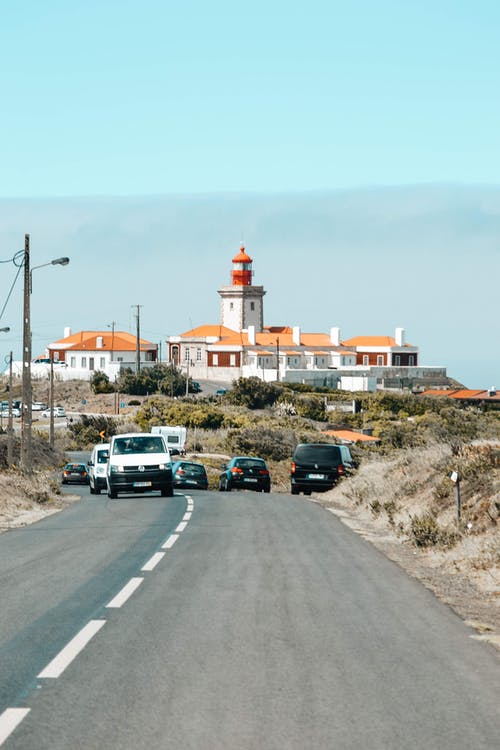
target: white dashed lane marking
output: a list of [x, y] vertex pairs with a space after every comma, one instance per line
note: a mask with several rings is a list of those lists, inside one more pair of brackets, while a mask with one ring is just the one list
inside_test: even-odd
[[106, 608], [120, 608], [128, 599], [141, 584], [145, 579], [136, 577], [130, 580], [122, 589], [106, 606]]
[[175, 530], [176, 532], [180, 533], [185, 530], [185, 529], [187, 525], [187, 521], [182, 521], [177, 527]]
[[164, 552], [156, 552], [150, 559], [141, 569], [141, 571], [152, 571], [160, 561], [161, 561], [165, 554]]
[[0, 716], [0, 747], [25, 717], [29, 713], [30, 709], [26, 708], [7, 708]]
[[105, 624], [107, 620], [91, 620], [59, 653], [38, 675], [39, 678], [57, 678], [83, 649], [94, 636]]
[[171, 534], [164, 543], [161, 548], [164, 549], [171, 549], [179, 537], [179, 535], [177, 534]]

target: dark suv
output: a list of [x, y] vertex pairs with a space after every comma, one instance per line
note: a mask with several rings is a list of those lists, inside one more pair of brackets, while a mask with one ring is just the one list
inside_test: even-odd
[[291, 467], [291, 494], [299, 494], [301, 491], [308, 495], [313, 491], [323, 491], [331, 489], [341, 476], [347, 474], [347, 467], [340, 446], [331, 444], [299, 444], [294, 451]]

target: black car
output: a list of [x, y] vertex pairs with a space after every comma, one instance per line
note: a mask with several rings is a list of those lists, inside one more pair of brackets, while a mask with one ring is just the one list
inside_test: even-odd
[[219, 481], [219, 491], [230, 491], [233, 489], [249, 489], [269, 493], [271, 482], [269, 472], [265, 462], [262, 458], [243, 456], [238, 456], [231, 459], [229, 463], [223, 467], [223, 472], [220, 476]]
[[347, 473], [347, 468], [344, 456], [340, 446], [331, 444], [311, 444], [299, 444], [294, 451], [291, 467], [291, 494], [299, 494], [301, 491], [308, 495], [313, 491], [325, 491], [331, 489], [341, 477]]
[[81, 484], [89, 484], [89, 477], [85, 463], [67, 463], [64, 467], [62, 473], [62, 484], [76, 483]]
[[172, 466], [173, 486], [181, 488], [189, 488], [208, 489], [208, 478], [204, 465], [199, 463], [187, 461], [176, 461]]

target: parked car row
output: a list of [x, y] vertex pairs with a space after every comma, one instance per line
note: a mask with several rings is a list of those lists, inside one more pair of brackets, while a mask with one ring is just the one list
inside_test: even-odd
[[[46, 404], [39, 402], [32, 404], [32, 412], [36, 411], [41, 412], [41, 416], [45, 418], [50, 418], [51, 410]], [[12, 403], [11, 412], [13, 417], [21, 417], [21, 412], [22, 404], [19, 400]], [[0, 415], [5, 418], [9, 416], [9, 405], [7, 401], [2, 401], [0, 405]], [[64, 408], [60, 406], [55, 406], [53, 410], [54, 417], [63, 417], [67, 415]]]
[[[87, 465], [69, 462], [63, 469], [62, 483], [79, 482], [90, 484], [90, 494], [99, 494], [106, 489], [110, 498], [116, 497], [119, 492], [145, 492], [159, 489], [164, 496], [172, 495], [174, 488], [207, 490], [209, 483], [206, 468], [202, 463], [179, 458], [172, 462], [164, 437], [157, 433], [132, 433], [113, 436], [110, 442], [95, 445]], [[294, 451], [290, 471], [290, 490], [293, 495], [302, 493], [309, 495], [314, 491], [324, 491], [330, 489], [356, 466], [348, 446], [323, 443], [305, 443], [297, 446]], [[236, 456], [221, 467], [218, 482], [218, 490], [222, 492], [245, 489], [267, 493], [271, 491], [271, 479], [269, 470], [264, 459], [256, 456]]]

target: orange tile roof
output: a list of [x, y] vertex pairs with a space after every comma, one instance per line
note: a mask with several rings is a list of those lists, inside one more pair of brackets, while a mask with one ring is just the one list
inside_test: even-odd
[[201, 325], [179, 335], [182, 338], [193, 338], [216, 337], [221, 338], [227, 336], [235, 335], [237, 332], [221, 325]]
[[[107, 331], [80, 331], [69, 336], [58, 340], [48, 345], [49, 349], [81, 350], [96, 351], [103, 349], [119, 351], [135, 351], [137, 339], [135, 335], [122, 331], [114, 331], [114, 333]], [[140, 343], [141, 350], [156, 350], [158, 345], [141, 338]], [[102, 338], [102, 347], [97, 347], [97, 338]]]
[[448, 390], [430, 389], [419, 394], [425, 396], [439, 396], [462, 400], [477, 400], [500, 401], [500, 392], [490, 396], [489, 390], [476, 390], [472, 389]]
[[357, 347], [362, 346], [369, 346], [392, 347], [396, 346], [396, 342], [394, 338], [390, 336], [359, 336], [346, 340], [341, 343], [346, 346], [353, 346]]
[[340, 440], [352, 442], [363, 442], [367, 443], [380, 442], [380, 439], [372, 436], [366, 435], [362, 433], [357, 432], [348, 430], [330, 430], [326, 431], [323, 431], [323, 434], [329, 435], [334, 437]]

